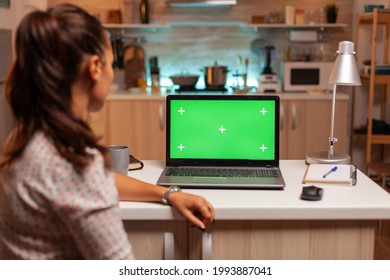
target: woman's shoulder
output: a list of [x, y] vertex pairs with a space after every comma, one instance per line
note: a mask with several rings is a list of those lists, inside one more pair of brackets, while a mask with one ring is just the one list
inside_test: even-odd
[[[27, 146], [22, 157], [21, 164], [25, 166], [25, 170], [35, 171], [33, 173], [42, 173], [56, 175], [61, 174], [77, 174], [73, 167], [71, 163], [61, 156], [57, 149], [50, 139], [45, 134], [41, 132], [36, 132]], [[92, 163], [103, 163], [103, 158], [99, 151], [95, 149], [88, 148], [88, 153], [92, 155]]]
[[24, 156], [31, 158], [32, 160], [35, 159], [39, 160], [59, 155], [55, 147], [51, 141], [49, 139], [43, 132], [36, 132], [31, 139], [26, 147], [26, 148], [24, 152]]
[[60, 155], [56, 148], [49, 138], [42, 133], [36, 133], [26, 148], [22, 158], [15, 169], [17, 177], [33, 183], [28, 185], [45, 185], [46, 191], [56, 192], [54, 193], [62, 192], [70, 187], [77, 188], [82, 185], [87, 185], [92, 181], [100, 181], [105, 183], [111, 179], [108, 172], [104, 167], [104, 161], [102, 156], [98, 150], [94, 149], [88, 148], [88, 153], [93, 155], [91, 162], [82, 174], [77, 173], [72, 164]]
[[49, 168], [53, 167], [65, 161], [61, 156], [55, 146], [45, 134], [41, 132], [37, 132], [31, 139], [26, 147], [21, 161], [25, 164], [38, 166], [45, 166]]

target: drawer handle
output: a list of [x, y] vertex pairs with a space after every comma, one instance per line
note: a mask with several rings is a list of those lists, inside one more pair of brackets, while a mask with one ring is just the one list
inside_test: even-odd
[[159, 118], [160, 130], [164, 130], [165, 125], [164, 112], [164, 108], [163, 104], [160, 104], [159, 107]]
[[164, 260], [173, 260], [175, 259], [174, 252], [174, 234], [171, 232], [165, 232], [164, 235]]
[[292, 130], [295, 130], [297, 126], [297, 109], [295, 104], [293, 104], [292, 107]]
[[280, 130], [283, 130], [284, 128], [284, 107], [282, 104], [280, 107]]
[[212, 258], [212, 233], [210, 232], [204, 232], [202, 235], [202, 260], [211, 260]]

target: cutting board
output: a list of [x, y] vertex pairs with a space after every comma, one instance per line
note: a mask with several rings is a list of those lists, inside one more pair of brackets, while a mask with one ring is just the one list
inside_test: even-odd
[[126, 88], [137, 87], [137, 77], [142, 76], [145, 80], [145, 52], [142, 46], [137, 44], [126, 45], [124, 52], [124, 67], [125, 71], [124, 76], [124, 83]]

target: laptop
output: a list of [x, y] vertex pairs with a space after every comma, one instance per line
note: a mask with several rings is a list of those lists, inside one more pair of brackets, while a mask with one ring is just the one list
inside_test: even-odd
[[279, 116], [280, 102], [278, 96], [270, 95], [168, 95], [166, 101], [166, 165], [156, 184], [164, 186], [176, 185], [185, 188], [264, 189], [283, 189], [285, 185], [282, 174], [279, 168]]

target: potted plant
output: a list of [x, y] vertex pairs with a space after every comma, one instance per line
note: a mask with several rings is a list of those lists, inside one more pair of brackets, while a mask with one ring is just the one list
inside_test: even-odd
[[330, 3], [332, 4], [327, 4], [324, 9], [326, 14], [327, 22], [330, 23], [336, 23], [337, 19], [338, 12], [339, 8], [338, 7], [335, 3]]

